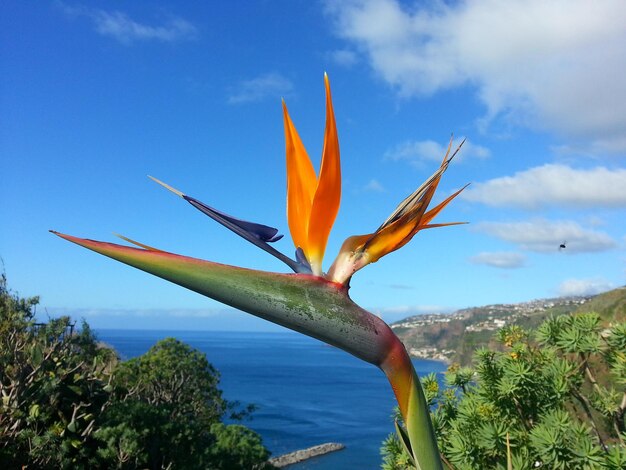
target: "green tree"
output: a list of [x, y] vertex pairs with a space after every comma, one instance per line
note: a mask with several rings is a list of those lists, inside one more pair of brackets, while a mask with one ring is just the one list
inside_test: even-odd
[[219, 373], [207, 360], [204, 354], [173, 338], [169, 338], [159, 342], [144, 355], [121, 364], [115, 372], [115, 400], [104, 416], [107, 423], [96, 436], [106, 443], [106, 449], [101, 452], [102, 456], [116, 461], [119, 467], [135, 468], [141, 466], [155, 469], [164, 468], [251, 468], [263, 466], [269, 457], [268, 451], [262, 446], [260, 436], [241, 425], [224, 426], [221, 421], [229, 406], [218, 387]]
[[117, 360], [112, 350], [98, 347], [91, 331], [85, 323], [78, 333], [68, 317], [62, 317], [41, 325], [35, 322], [35, 308], [39, 301], [37, 297], [23, 299], [7, 290], [6, 277], [3, 273], [0, 279], [0, 394], [2, 398], [0, 405], [0, 460], [5, 468], [17, 468], [29, 464], [39, 468], [88, 467], [97, 463], [95, 435], [98, 417], [108, 403], [108, 388], [112, 370]]
[[265, 463], [269, 457], [268, 452], [263, 446], [259, 435], [244, 426], [237, 424], [226, 425], [222, 423], [214, 423], [211, 428], [211, 432], [216, 440], [215, 444], [210, 448], [210, 456], [211, 468], [220, 469], [246, 469], [271, 468], [271, 466]]
[[[37, 323], [34, 316], [38, 298], [21, 298], [7, 289], [6, 276], [2, 273], [0, 283], [0, 468], [15, 469], [24, 467], [45, 469], [118, 468], [166, 468], [249, 469], [266, 467], [269, 452], [263, 446], [259, 435], [241, 425], [225, 425], [221, 421], [233, 405], [223, 398], [219, 387], [219, 374], [202, 353], [177, 340], [167, 339], [158, 343], [144, 355], [122, 363], [112, 349], [99, 344], [86, 322], [76, 331], [69, 317], [49, 320], [46, 324]], [[246, 415], [245, 410], [235, 415]]]
[[[503, 348], [500, 352], [483, 349], [476, 351], [472, 369], [451, 365], [445, 376], [446, 386], [441, 387], [434, 373], [425, 378], [423, 384], [429, 402], [443, 460], [450, 469], [507, 469], [510, 463], [515, 470], [539, 467], [553, 469], [603, 469], [614, 470], [626, 468], [626, 430], [624, 426], [624, 414], [626, 407], [626, 324], [616, 324], [604, 329], [595, 313], [549, 318], [533, 332], [514, 326], [504, 328], [497, 333], [496, 338]], [[406, 455], [396, 436], [391, 436], [383, 443], [384, 469], [393, 470], [409, 468]]]

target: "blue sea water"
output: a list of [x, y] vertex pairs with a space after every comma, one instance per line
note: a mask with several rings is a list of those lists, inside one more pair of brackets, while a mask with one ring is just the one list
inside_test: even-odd
[[[342, 351], [310, 338], [291, 332], [269, 333], [229, 332], [173, 332], [142, 330], [97, 330], [98, 338], [116, 349], [124, 360], [144, 353], [158, 340], [172, 336], [205, 353], [208, 359], [221, 373], [220, 387], [226, 399], [239, 401], [243, 404], [255, 404], [258, 408], [251, 419], [242, 423], [260, 433], [266, 446], [275, 456], [326, 442], [338, 442], [346, 445], [346, 449], [292, 466], [294, 470], [317, 469], [380, 469], [381, 458], [379, 449], [382, 441], [393, 429], [391, 415], [395, 402], [392, 391], [383, 373], [373, 366], [363, 362]], [[432, 372], [444, 372], [445, 365], [437, 361], [415, 360], [414, 364], [420, 377]]]

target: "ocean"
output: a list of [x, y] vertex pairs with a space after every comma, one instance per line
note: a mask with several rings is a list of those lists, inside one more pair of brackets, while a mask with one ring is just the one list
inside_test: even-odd
[[[322, 469], [379, 469], [381, 464], [380, 445], [387, 435], [393, 432], [392, 411], [396, 403], [391, 388], [382, 372], [372, 365], [363, 362], [340, 350], [300, 334], [288, 332], [270, 333], [238, 332], [175, 332], [144, 330], [97, 330], [98, 338], [116, 349], [124, 360], [144, 353], [160, 339], [172, 336], [205, 353], [210, 361], [221, 373], [220, 386], [227, 400], [256, 405], [257, 409], [249, 420], [242, 422], [262, 436], [264, 444], [275, 456], [327, 442], [337, 442], [345, 445], [346, 449], [288, 467], [295, 470]], [[419, 376], [434, 372], [439, 373], [445, 371], [446, 365], [437, 361], [413, 360]]]

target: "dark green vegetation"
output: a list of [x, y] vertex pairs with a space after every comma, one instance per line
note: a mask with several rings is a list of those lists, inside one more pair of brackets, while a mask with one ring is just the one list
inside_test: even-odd
[[203, 354], [174, 339], [166, 339], [156, 344], [144, 355], [122, 363], [113, 350], [99, 344], [86, 323], [76, 332], [68, 317], [51, 320], [45, 324], [36, 324], [34, 317], [38, 298], [23, 299], [10, 292], [2, 274], [0, 287], [0, 469], [17, 469], [26, 466], [39, 469], [126, 468], [175, 469], [208, 468], [212, 469], [265, 468], [269, 453], [262, 445], [260, 436], [242, 425], [226, 425], [221, 420], [228, 415], [237, 419], [248, 412], [234, 413], [234, 405], [224, 400], [218, 387], [219, 375]]
[[[598, 469], [617, 470], [626, 469], [626, 322], [616, 322], [622, 315], [624, 303], [614, 299], [623, 297], [613, 295], [584, 307], [606, 307], [602, 315], [610, 320], [603, 322], [598, 314], [591, 313], [550, 317], [532, 331], [516, 325], [504, 327], [495, 334], [493, 340], [498, 346], [497, 350], [483, 348], [476, 350], [472, 367], [451, 366], [445, 375], [446, 386], [442, 387], [433, 373], [423, 380], [424, 389], [432, 410], [433, 422], [446, 467], [458, 470], [481, 469], [501, 469], [530, 470], [535, 468], [560, 469]], [[383, 443], [384, 469], [389, 470], [409, 469], [408, 458], [396, 436], [392, 435]]]
[[626, 321], [626, 287], [594, 296], [547, 299], [515, 304], [504, 305], [500, 304], [469, 308], [445, 315], [419, 315], [402, 320], [391, 325], [393, 329], [414, 356], [443, 359], [463, 365], [469, 365], [477, 348], [484, 347], [495, 350], [501, 346], [494, 338], [494, 332], [504, 326], [516, 325], [526, 328], [535, 328], [548, 318], [560, 315], [593, 311], [599, 314], [603, 324], [613, 321]]

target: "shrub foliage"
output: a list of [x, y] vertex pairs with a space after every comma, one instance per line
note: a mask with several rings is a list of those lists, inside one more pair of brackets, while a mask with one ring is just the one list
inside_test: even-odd
[[23, 299], [8, 290], [5, 275], [1, 275], [0, 286], [0, 467], [9, 469], [28, 468], [54, 469], [61, 468], [145, 468], [156, 469], [179, 468], [244, 469], [265, 468], [269, 453], [263, 446], [259, 435], [238, 423], [227, 425], [221, 422], [232, 405], [223, 398], [218, 386], [219, 374], [202, 353], [175, 339], [166, 339], [156, 344], [143, 356], [122, 363], [112, 349], [99, 344], [86, 322], [76, 331], [69, 317], [53, 319], [44, 324], [36, 324], [35, 313], [38, 297]]
[[[481, 349], [475, 352], [473, 368], [450, 365], [442, 385], [433, 373], [422, 381], [431, 408], [433, 421], [444, 463], [450, 469], [503, 469], [528, 470], [536, 468], [559, 469], [626, 469], [626, 430], [625, 426], [626, 394], [626, 324], [615, 324], [607, 328], [601, 327], [600, 316], [591, 313], [547, 319], [534, 332], [515, 326], [506, 327], [497, 332], [496, 339], [504, 347], [502, 352]], [[384, 470], [411, 469], [408, 458], [394, 434], [383, 443]]]

